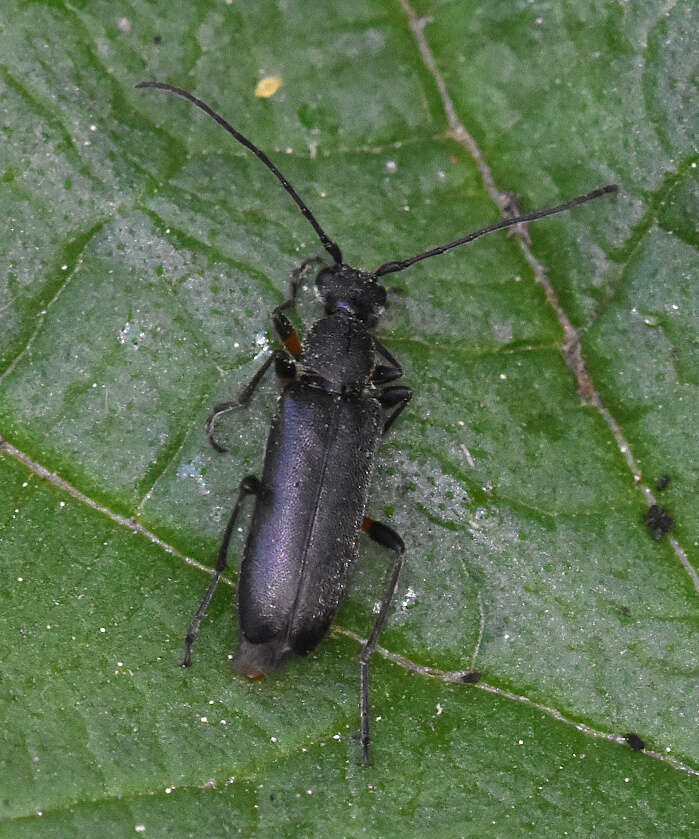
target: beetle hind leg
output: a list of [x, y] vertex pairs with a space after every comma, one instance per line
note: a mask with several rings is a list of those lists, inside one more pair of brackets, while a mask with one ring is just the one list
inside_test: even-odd
[[369, 716], [370, 712], [369, 701], [369, 662], [376, 648], [382, 630], [385, 624], [404, 561], [405, 546], [400, 536], [387, 525], [365, 516], [362, 528], [372, 540], [394, 552], [394, 562], [388, 578], [387, 584], [372, 631], [360, 655], [360, 686], [362, 765], [369, 765], [370, 733]]

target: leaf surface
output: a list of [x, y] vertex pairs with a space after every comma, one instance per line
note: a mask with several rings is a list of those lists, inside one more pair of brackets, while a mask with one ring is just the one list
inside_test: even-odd
[[[1, 175], [0, 370], [0, 558], [3, 575], [0, 615], [0, 836], [322, 836], [691, 835], [696, 765], [696, 573], [685, 556], [696, 540], [692, 428], [697, 392], [691, 281], [696, 275], [693, 35], [689, 3], [486, 4], [471, 2], [281, 4], [49, 2], [7, 1], [0, 36]], [[382, 446], [368, 511], [403, 534], [408, 557], [391, 618], [372, 670], [373, 768], [358, 766], [358, 636], [367, 637], [389, 562], [369, 543], [334, 633], [313, 655], [260, 684], [235, 677], [228, 661], [237, 639], [232, 587], [222, 586], [204, 623], [191, 670], [179, 669], [184, 632], [208, 582], [210, 569], [242, 475], [259, 471], [276, 390], [268, 381], [247, 410], [233, 413], [220, 426], [231, 452], [214, 453], [201, 430], [211, 407], [241, 390], [274, 340], [269, 311], [283, 299], [291, 270], [323, 249], [293, 204], [259, 163], [187, 103], [133, 86], [144, 78], [173, 82], [197, 93], [270, 154], [353, 264], [366, 269], [428, 249], [499, 218], [486, 182], [519, 194], [524, 211], [551, 205], [610, 181], [621, 184], [620, 194], [531, 226], [531, 246], [502, 232], [388, 278], [405, 293], [394, 296], [377, 334], [402, 363], [416, 397]], [[643, 521], [652, 492], [676, 522], [671, 535], [656, 542]], [[477, 687], [429, 677], [424, 668], [481, 671]], [[294, 316], [302, 334], [322, 310], [308, 291]], [[283, 86], [269, 99], [254, 97], [260, 78], [280, 76]], [[577, 332], [586, 369], [561, 347]], [[637, 731], [648, 751], [634, 753], [621, 738]], [[231, 583], [243, 545], [240, 534], [232, 548]], [[532, 264], [556, 293], [552, 308]], [[661, 496], [654, 486], [663, 474], [672, 478]]]

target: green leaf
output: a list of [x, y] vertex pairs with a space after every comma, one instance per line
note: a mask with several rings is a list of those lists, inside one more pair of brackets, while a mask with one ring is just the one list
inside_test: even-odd
[[[0, 556], [3, 578], [0, 614], [0, 836], [425, 836], [692, 836], [696, 737], [691, 725], [696, 661], [696, 576], [685, 554], [696, 541], [691, 446], [697, 394], [690, 287], [698, 262], [692, 212], [696, 207], [694, 24], [689, 3], [583, 3], [367, 2], [304, 3], [4, 1], [0, 38], [2, 260], [0, 312]], [[133, 85], [146, 78], [172, 82], [195, 92], [268, 151], [354, 265], [367, 269], [430, 248], [498, 219], [497, 191], [516, 191], [525, 210], [552, 205], [605, 183], [619, 182], [621, 193], [531, 226], [531, 243], [499, 233], [390, 278], [402, 289], [379, 325], [378, 336], [400, 360], [416, 396], [381, 448], [369, 511], [398, 530], [407, 542], [407, 563], [372, 672], [373, 767], [358, 765], [358, 635], [366, 638], [387, 570], [385, 553], [369, 543], [334, 632], [311, 656], [260, 684], [235, 676], [227, 659], [237, 646], [232, 587], [222, 586], [204, 622], [190, 671], [179, 668], [184, 632], [202, 596], [240, 477], [259, 470], [276, 391], [270, 380], [249, 407], [220, 423], [231, 453], [214, 453], [202, 430], [208, 411], [247, 383], [273, 337], [270, 316], [298, 262], [323, 251], [311, 228], [261, 164], [187, 103]], [[642, 521], [653, 494], [675, 520], [674, 531], [658, 542]], [[305, 292], [296, 319], [303, 334], [322, 309]], [[255, 98], [257, 82], [278, 75], [283, 85], [271, 98]], [[480, 670], [480, 685], [453, 683], [449, 672]], [[648, 748], [634, 753], [622, 738], [636, 731]], [[233, 542], [231, 584], [243, 543]], [[663, 474], [672, 478], [662, 496], [654, 487]]]

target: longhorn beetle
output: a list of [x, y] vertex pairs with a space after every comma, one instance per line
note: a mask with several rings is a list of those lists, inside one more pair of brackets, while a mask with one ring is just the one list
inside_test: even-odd
[[283, 388], [268, 437], [262, 477], [246, 476], [240, 483], [237, 499], [226, 527], [212, 579], [186, 636], [183, 666], [191, 666], [193, 644], [227, 562], [229, 543], [245, 497], [255, 495], [255, 506], [243, 556], [238, 587], [239, 647], [233, 659], [237, 671], [257, 680], [281, 668], [293, 654], [306, 655], [322, 641], [346, 595], [350, 573], [357, 560], [360, 530], [395, 554], [375, 624], [360, 654], [361, 762], [369, 764], [369, 665], [390, 607], [404, 559], [404, 542], [392, 528], [365, 515], [368, 490], [380, 441], [406, 407], [414, 394], [408, 386], [391, 384], [404, 374], [399, 363], [374, 334], [388, 294], [379, 279], [497, 230], [556, 214], [619, 189], [610, 184], [551, 208], [506, 219], [406, 259], [387, 262], [369, 273], [345, 264], [340, 247], [330, 239], [302, 199], [267, 155], [199, 98], [168, 83], [141, 82], [137, 88], [154, 88], [178, 95], [202, 110], [251, 152], [273, 173], [313, 228], [334, 263], [318, 271], [315, 282], [326, 312], [311, 328], [303, 344], [284, 311], [293, 307], [305, 271], [322, 260], [309, 258], [292, 274], [289, 297], [273, 310], [273, 323], [285, 349], [274, 349], [235, 401], [215, 405], [205, 427], [213, 447], [223, 452], [213, 435], [218, 416], [248, 402], [262, 377], [273, 364]]

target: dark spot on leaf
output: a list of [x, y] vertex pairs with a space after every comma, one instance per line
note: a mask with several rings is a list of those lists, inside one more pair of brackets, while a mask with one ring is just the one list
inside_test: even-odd
[[665, 490], [669, 484], [671, 480], [670, 476], [666, 475], [662, 475], [658, 480], [656, 484], [656, 488], [658, 492]]
[[655, 504], [649, 508], [644, 517], [645, 522], [651, 531], [655, 540], [659, 541], [669, 532], [671, 531], [674, 525], [674, 521], [672, 518], [662, 506]]
[[646, 744], [639, 735], [633, 732], [629, 732], [624, 735], [624, 738], [630, 746], [632, 750], [636, 751], [640, 751], [646, 749]]

